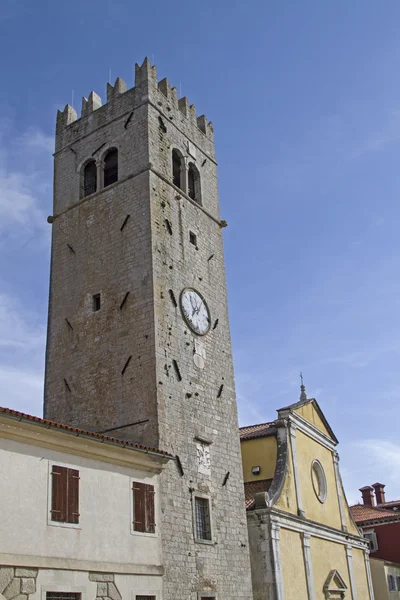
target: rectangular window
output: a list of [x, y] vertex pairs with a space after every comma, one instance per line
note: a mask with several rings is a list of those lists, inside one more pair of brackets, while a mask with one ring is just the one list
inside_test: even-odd
[[51, 519], [58, 522], [79, 524], [79, 471], [74, 469], [53, 465], [51, 474], [52, 478], [51, 507]]
[[81, 600], [81, 593], [65, 592], [46, 592], [46, 600]]
[[373, 531], [365, 531], [364, 533], [364, 537], [369, 541], [370, 549], [371, 553], [377, 551], [378, 549], [378, 543], [376, 533]]
[[397, 590], [400, 591], [400, 576], [398, 576], [396, 577], [397, 585]]
[[210, 502], [208, 498], [199, 497], [195, 497], [195, 518], [196, 538], [200, 540], [212, 540], [211, 533], [210, 506]]
[[189, 231], [189, 240], [192, 245], [197, 246], [197, 237], [195, 233], [191, 231]]
[[387, 576], [388, 580], [388, 587], [389, 591], [396, 591], [395, 584], [395, 580], [393, 575], [389, 575]]
[[95, 311], [99, 311], [101, 306], [100, 294], [96, 294], [94, 295], [93, 296], [93, 310]]
[[155, 507], [154, 498], [155, 494], [154, 490], [154, 486], [148, 484], [137, 482], [133, 482], [132, 490], [133, 494], [133, 530], [138, 532], [149, 533], [155, 533]]

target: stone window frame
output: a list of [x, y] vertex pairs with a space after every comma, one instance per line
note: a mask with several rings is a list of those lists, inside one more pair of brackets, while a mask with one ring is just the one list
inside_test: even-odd
[[[187, 171], [187, 193], [190, 198], [199, 205], [202, 206], [202, 202], [201, 177], [200, 172], [198, 168], [193, 160], [188, 162]], [[193, 178], [194, 196], [192, 196], [190, 192], [189, 179], [189, 173], [193, 173]]]
[[153, 597], [156, 599], [154, 600], [159, 600], [160, 598], [160, 589], [154, 590], [147, 588], [145, 589], [141, 588], [137, 588], [133, 590], [131, 590], [131, 600], [136, 600], [136, 598], [141, 596], [146, 597]]
[[[102, 149], [101, 155], [97, 157], [91, 156], [87, 157], [80, 162], [77, 169], [77, 173], [79, 177], [79, 201], [90, 197], [99, 192], [112, 187], [121, 181], [120, 166], [120, 149], [118, 145], [119, 144], [111, 143], [106, 145], [106, 147]], [[118, 159], [117, 163], [118, 173], [118, 177], [117, 181], [105, 187], [104, 186], [104, 176], [105, 158], [110, 151], [116, 150]], [[90, 194], [85, 196], [84, 191], [84, 172], [87, 165], [92, 162], [94, 162], [96, 166], [96, 190]]]
[[[311, 478], [314, 491], [316, 496], [321, 504], [325, 503], [327, 498], [327, 481], [326, 477], [325, 472], [321, 463], [318, 459], [314, 459], [311, 464]], [[313, 473], [315, 473], [317, 477], [319, 485], [319, 491], [315, 486], [314, 482]]]
[[[71, 523], [67, 522], [55, 521], [52, 518], [52, 469], [53, 465], [54, 465], [70, 469], [79, 470], [80, 478], [82, 477], [82, 471], [80, 465], [75, 465], [54, 460], [48, 460], [48, 483], [47, 506], [47, 526], [70, 528], [81, 530], [82, 526], [81, 519], [79, 519], [79, 523]], [[65, 591], [63, 590], [48, 590], [46, 591]], [[67, 590], [71, 592], [74, 590]]]
[[[211, 495], [203, 493], [199, 491], [194, 491], [192, 498], [192, 511], [193, 533], [195, 543], [207, 545], [215, 545], [214, 533]], [[208, 500], [209, 508], [209, 515], [211, 539], [203, 539], [197, 537], [196, 520], [196, 498], [202, 498]]]
[[[99, 191], [98, 166], [96, 159], [91, 156], [84, 159], [79, 165], [77, 170], [79, 177], [79, 201], [90, 197]], [[96, 166], [96, 187], [95, 191], [90, 194], [85, 195], [85, 191], [84, 187], [85, 181], [85, 169], [90, 163], [94, 163]]]
[[217, 596], [216, 592], [208, 591], [198, 591], [197, 594], [197, 600], [201, 600], [204, 598], [208, 598], [217, 600]]
[[40, 586], [40, 600], [46, 600], [47, 593], [53, 592], [66, 593], [79, 593], [81, 597], [80, 600], [86, 600], [86, 587], [82, 586], [78, 586], [69, 584], [70, 585], [64, 584], [48, 584]]
[[[131, 535], [136, 536], [155, 538], [159, 537], [159, 525], [160, 521], [159, 512], [159, 491], [158, 480], [154, 480], [150, 478], [129, 477], [130, 510], [130, 531]], [[154, 533], [137, 531], [133, 527], [134, 506], [133, 491], [132, 489], [135, 482], [154, 486], [154, 506], [155, 528]], [[142, 594], [135, 592], [139, 595], [146, 595], [147, 592]], [[147, 595], [155, 595], [150, 593]]]

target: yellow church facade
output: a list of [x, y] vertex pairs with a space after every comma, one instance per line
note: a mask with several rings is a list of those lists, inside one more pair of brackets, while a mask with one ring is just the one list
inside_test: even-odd
[[338, 441], [315, 399], [308, 399], [303, 385], [300, 401], [290, 406], [278, 410], [278, 418], [273, 422], [241, 428], [241, 445], [245, 488], [254, 600], [320, 600], [324, 599], [373, 600], [368, 543], [360, 534], [351, 516], [340, 476], [336, 448]]

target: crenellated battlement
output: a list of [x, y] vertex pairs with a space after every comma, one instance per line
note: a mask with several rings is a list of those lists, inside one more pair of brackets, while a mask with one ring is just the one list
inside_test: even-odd
[[118, 76], [113, 85], [107, 82], [107, 101], [103, 106], [101, 96], [92, 90], [87, 98], [83, 97], [80, 118], [76, 110], [71, 105], [67, 104], [63, 111], [58, 110], [57, 114], [56, 133], [57, 137], [63, 134], [65, 129], [74, 124], [74, 130], [78, 131], [81, 122], [95, 114], [106, 120], [126, 111], [133, 110], [146, 102], [152, 103], [161, 111], [167, 111], [166, 117], [172, 121], [183, 117], [188, 120], [191, 127], [195, 127], [213, 141], [213, 128], [212, 123], [208, 121], [205, 115], [197, 117], [195, 104], [190, 104], [186, 97], [178, 98], [177, 88], [171, 86], [167, 78], [157, 81], [157, 73], [156, 66], [151, 64], [147, 56], [142, 65], [135, 64], [135, 87], [128, 89], [124, 81]]

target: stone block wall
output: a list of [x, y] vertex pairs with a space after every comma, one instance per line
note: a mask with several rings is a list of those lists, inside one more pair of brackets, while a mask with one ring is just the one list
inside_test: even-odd
[[38, 573], [38, 569], [32, 568], [13, 567], [7, 566], [0, 566], [0, 597], [3, 596], [7, 600], [28, 600], [28, 595], [36, 593], [36, 581]]
[[[161, 534], [164, 566], [164, 600], [197, 600], [198, 593], [217, 594], [219, 598], [252, 598], [244, 497], [228, 311], [213, 132], [205, 117], [196, 118], [195, 108], [184, 99], [179, 100], [166, 79], [157, 84], [156, 69], [147, 62], [136, 69], [136, 89], [114, 97], [109, 104], [90, 112], [94, 97], [85, 105], [83, 118], [75, 121], [68, 107], [59, 117], [57, 129], [51, 287], [46, 372], [45, 417], [78, 426], [101, 429], [148, 419], [148, 423], [113, 433], [160, 447], [178, 456], [180, 461], [170, 463], [161, 474]], [[119, 182], [85, 199], [79, 199], [79, 170], [89, 156], [100, 156], [108, 146], [117, 147], [120, 155]], [[179, 306], [180, 294], [185, 287], [193, 287], [204, 296], [212, 316], [209, 334], [197, 337], [184, 322]], [[201, 178], [201, 206], [172, 184], [172, 150], [177, 147], [186, 159], [195, 163]], [[210, 544], [199, 543], [194, 540], [193, 503], [197, 492], [210, 497], [213, 535]], [[200, 473], [195, 450], [199, 439], [210, 444], [211, 474]], [[91, 305], [92, 295], [101, 292], [102, 309], [94, 313]], [[98, 597], [109, 597], [109, 582], [98, 581]], [[196, 246], [189, 241], [190, 230], [198, 236]], [[129, 296], [122, 310], [119, 306], [127, 291]]]

